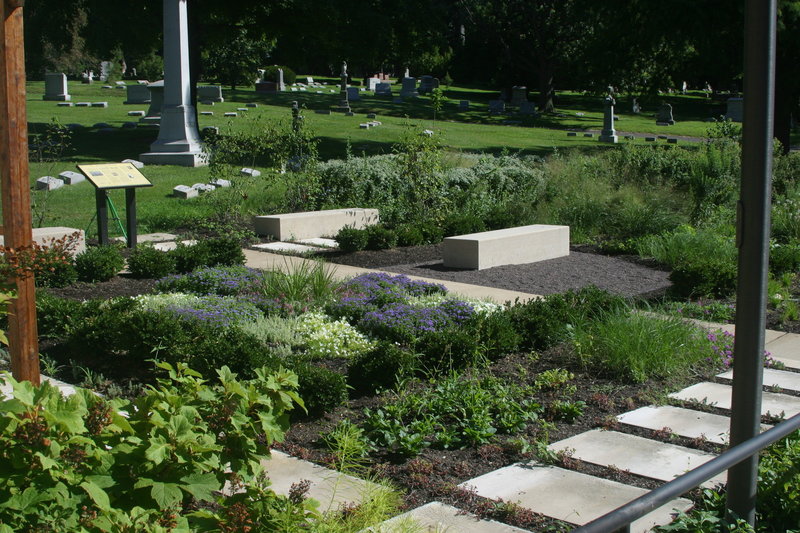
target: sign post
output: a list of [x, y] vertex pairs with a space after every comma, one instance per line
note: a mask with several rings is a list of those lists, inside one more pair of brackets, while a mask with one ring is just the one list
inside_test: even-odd
[[[15, 249], [22, 249], [32, 246], [32, 219], [30, 207], [26, 101], [25, 95], [26, 87], [24, 64], [23, 23], [23, 0], [0, 0], [0, 102], [0, 189], [2, 193], [3, 229], [5, 246]], [[34, 279], [30, 273], [19, 273], [11, 280], [17, 295], [9, 304], [8, 337], [13, 377], [19, 381], [26, 380], [38, 386], [40, 381]]]
[[[108, 191], [114, 189], [125, 189], [126, 206], [127, 244], [128, 248], [134, 248], [137, 243], [137, 227], [135, 197], [136, 188], [153, 186], [132, 163], [116, 163], [112, 164], [77, 165], [78, 168], [96, 188], [96, 200], [98, 236], [101, 245], [109, 245], [108, 226], [108, 209], [110, 202]], [[111, 203], [112, 211], [117, 212]]]

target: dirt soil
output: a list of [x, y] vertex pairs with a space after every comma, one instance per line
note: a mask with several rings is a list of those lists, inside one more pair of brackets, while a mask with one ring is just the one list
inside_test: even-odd
[[500, 266], [479, 271], [448, 268], [442, 264], [442, 244], [397, 248], [379, 251], [363, 251], [347, 254], [325, 254], [326, 259], [335, 263], [368, 268], [378, 268], [391, 272], [498, 288], [542, 295], [557, 293], [591, 285], [629, 297], [655, 297], [663, 294], [671, 285], [669, 271], [652, 262], [633, 256], [614, 256], [602, 255], [590, 246], [572, 246], [569, 256], [528, 264]]

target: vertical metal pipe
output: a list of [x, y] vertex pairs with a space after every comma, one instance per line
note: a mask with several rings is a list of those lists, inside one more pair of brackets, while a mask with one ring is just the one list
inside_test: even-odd
[[[744, 102], [741, 187], [737, 221], [738, 263], [738, 282], [730, 447], [741, 443], [759, 434], [760, 429], [766, 299], [768, 272], [770, 221], [776, 30], [776, 0], [746, 0], [745, 14]], [[754, 455], [728, 471], [727, 507], [730, 512], [754, 525], [757, 485], [758, 456]]]

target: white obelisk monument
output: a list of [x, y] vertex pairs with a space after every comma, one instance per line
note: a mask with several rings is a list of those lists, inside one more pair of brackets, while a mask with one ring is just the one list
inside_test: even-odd
[[163, 0], [164, 97], [158, 139], [150, 146], [150, 152], [141, 154], [139, 159], [143, 162], [153, 164], [188, 166], [201, 166], [207, 164], [197, 125], [194, 106], [191, 104], [188, 37], [187, 0]]

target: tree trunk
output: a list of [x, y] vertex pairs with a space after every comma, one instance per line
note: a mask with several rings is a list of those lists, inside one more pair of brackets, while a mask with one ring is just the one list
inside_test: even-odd
[[554, 77], [552, 65], [545, 61], [541, 61], [538, 73], [539, 97], [538, 107], [540, 112], [545, 113], [550, 113], [554, 112], [554, 95], [555, 91], [554, 86]]

